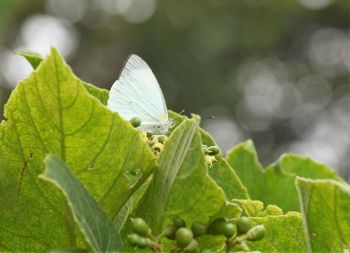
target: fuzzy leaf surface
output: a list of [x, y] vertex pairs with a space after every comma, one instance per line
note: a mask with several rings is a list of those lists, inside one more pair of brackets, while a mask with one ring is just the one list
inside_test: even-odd
[[304, 229], [308, 247], [308, 252], [345, 252], [350, 249], [350, 187], [349, 185], [332, 180], [311, 180], [298, 177], [296, 183], [299, 195], [304, 223]]
[[284, 215], [270, 215], [263, 217], [259, 217], [251, 218], [252, 225], [264, 224], [266, 231], [266, 236], [262, 240], [248, 243], [251, 250], [259, 251], [265, 253], [269, 253], [276, 252], [274, 253], [287, 252], [296, 252], [300, 253], [307, 252], [305, 240], [303, 234], [303, 226], [302, 219], [299, 213], [291, 212]]

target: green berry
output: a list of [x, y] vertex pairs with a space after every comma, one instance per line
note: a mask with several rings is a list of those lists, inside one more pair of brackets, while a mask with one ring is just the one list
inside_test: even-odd
[[218, 218], [216, 219], [208, 225], [207, 232], [208, 234], [215, 235], [219, 235], [223, 234], [224, 227], [226, 224], [226, 223], [225, 219], [221, 218]]
[[180, 217], [176, 215], [176, 216], [173, 217], [173, 222], [177, 229], [178, 228], [186, 227], [186, 222]]
[[256, 226], [255, 226], [248, 231], [246, 235], [246, 239], [250, 241], [256, 241], [260, 240], [264, 238], [266, 233], [266, 229], [265, 229], [264, 225], [258, 225]]
[[179, 228], [176, 232], [175, 236], [176, 242], [179, 248], [184, 248], [188, 245], [189, 245], [193, 238], [193, 234], [191, 230], [187, 228], [183, 227], [184, 228]]
[[243, 234], [248, 232], [252, 227], [252, 226], [249, 221], [249, 218], [245, 217], [241, 217], [238, 221], [237, 226], [237, 230], [239, 234]]
[[140, 126], [141, 124], [141, 119], [137, 117], [134, 117], [130, 119], [130, 122], [135, 128]]
[[164, 144], [167, 139], [167, 136], [163, 135], [160, 135], [158, 138], [158, 142]]
[[207, 148], [207, 150], [208, 154], [214, 156], [220, 153], [221, 151], [221, 149], [217, 146], [211, 146]]
[[230, 238], [236, 233], [236, 226], [234, 224], [230, 223], [226, 223], [224, 226], [223, 231], [224, 236], [229, 239]]
[[136, 234], [132, 233], [134, 234], [128, 234], [127, 237], [128, 242], [133, 246], [136, 246], [137, 239], [138, 241], [140, 237]]
[[127, 239], [132, 246], [135, 246], [142, 249], [142, 248], [146, 248], [148, 246], [148, 242], [147, 239], [140, 236], [136, 234], [128, 234], [127, 237]]
[[131, 218], [131, 227], [133, 232], [141, 236], [145, 236], [146, 237], [150, 235], [151, 234], [151, 230], [147, 224], [143, 219], [139, 218]]
[[184, 248], [184, 252], [187, 253], [198, 253], [199, 251], [199, 245], [197, 241], [198, 240], [192, 239], [192, 241]]
[[148, 240], [146, 238], [140, 237], [140, 239], [137, 243], [136, 245], [138, 248], [143, 249], [147, 247], [148, 247]]
[[168, 225], [165, 229], [164, 234], [168, 239], [173, 240], [175, 239], [175, 234], [177, 229], [175, 225], [173, 224]]
[[205, 234], [206, 230], [206, 225], [200, 222], [193, 222], [191, 228], [191, 229], [193, 233], [194, 237], [198, 237], [204, 234]]

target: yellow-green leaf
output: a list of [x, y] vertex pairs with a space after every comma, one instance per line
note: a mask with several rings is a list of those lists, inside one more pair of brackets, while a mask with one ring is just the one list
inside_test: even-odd
[[253, 242], [247, 242], [251, 250], [255, 250], [264, 253], [298, 252], [299, 253], [307, 252], [305, 240], [303, 234], [303, 228], [302, 219], [299, 213], [291, 212], [284, 215], [279, 215], [251, 218], [252, 224], [256, 225], [261, 224], [265, 225], [266, 231], [266, 236], [262, 240]]
[[272, 204], [276, 205], [286, 211], [300, 211], [296, 188], [294, 183], [296, 176], [301, 175], [301, 176], [315, 179], [320, 178], [330, 178], [338, 181], [342, 181], [342, 179], [336, 175], [336, 173], [325, 165], [318, 163], [308, 158], [290, 154], [284, 155], [280, 158], [278, 162], [264, 169], [259, 162], [253, 143], [251, 141], [247, 141], [238, 145], [228, 152], [227, 160], [247, 188], [251, 199], [263, 201], [265, 205]]
[[61, 190], [67, 201], [71, 211], [74, 220], [77, 224], [85, 239], [94, 252], [114, 252], [122, 250], [121, 240], [118, 232], [114, 225], [100, 207], [96, 201], [87, 191], [81, 183], [70, 171], [63, 162], [63, 161], [56, 156], [52, 155], [48, 155], [45, 159], [46, 171], [39, 177], [49, 182], [50, 182], [60, 190]]
[[67, 224], [64, 203], [56, 190], [36, 177], [43, 171], [43, 159], [47, 153], [57, 154], [67, 165], [99, 203], [110, 218], [115, 217], [129, 198], [155, 169], [155, 158], [137, 131], [117, 114], [110, 111], [100, 102], [106, 91], [91, 86], [88, 93], [86, 84], [75, 77], [56, 50], [52, 49], [50, 54], [27, 79], [17, 85], [5, 107], [6, 121], [1, 122], [0, 129], [0, 195], [0, 249], [15, 251], [46, 251], [51, 248], [69, 247], [71, 243], [67, 232], [70, 228]]
[[349, 185], [332, 180], [312, 180], [298, 177], [296, 181], [304, 224], [304, 229], [308, 247], [308, 252], [344, 252], [349, 251], [350, 247], [350, 187]]

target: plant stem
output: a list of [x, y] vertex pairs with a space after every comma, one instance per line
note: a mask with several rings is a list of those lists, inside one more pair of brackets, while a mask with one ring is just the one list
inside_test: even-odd
[[155, 241], [149, 240], [149, 246], [151, 250], [155, 253], [163, 253], [163, 251], [161, 245], [158, 243], [153, 242]]
[[241, 245], [241, 246], [244, 251], [249, 251], [249, 249], [245, 242], [243, 241], [246, 239], [246, 235], [245, 234], [238, 237], [236, 237], [230, 240], [226, 240], [225, 242], [226, 244], [226, 248], [225, 253], [229, 253], [236, 245]]

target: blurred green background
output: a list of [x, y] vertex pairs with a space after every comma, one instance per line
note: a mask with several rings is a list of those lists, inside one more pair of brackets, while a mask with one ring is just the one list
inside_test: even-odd
[[276, 160], [282, 153], [291, 152], [309, 156], [334, 168], [346, 179], [350, 179], [349, 165], [350, 161], [350, 102], [349, 82], [350, 63], [349, 0], [287, 0], [283, 1], [259, 0], [216, 1], [212, 0], [193, 1], [141, 0], [0, 0], [0, 110], [3, 115], [3, 105], [17, 82], [30, 74], [32, 68], [20, 57], [13, 53], [27, 48], [46, 55], [51, 45], [59, 49], [78, 76], [84, 80], [108, 89], [117, 78], [124, 61], [130, 53], [138, 54], [149, 63], [162, 87], [169, 109], [176, 111], [184, 110], [202, 115], [202, 124], [225, 150], [250, 137], [256, 145], [261, 161], [266, 165]]

